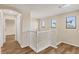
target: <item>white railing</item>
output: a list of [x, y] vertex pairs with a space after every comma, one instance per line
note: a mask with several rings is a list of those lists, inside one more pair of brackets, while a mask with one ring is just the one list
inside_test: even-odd
[[[52, 46], [53, 44], [52, 44], [52, 41], [54, 44], [55, 42], [53, 42], [53, 39], [54, 41], [56, 40], [56, 38], [53, 38], [53, 36], [56, 37], [55, 35], [52, 34], [56, 34], [55, 32], [57, 31], [56, 31], [53, 33], [53, 31], [49, 30], [48, 31], [27, 31], [26, 33], [23, 33], [23, 38], [22, 39], [23, 39], [23, 44], [25, 48], [26, 46], [30, 46], [35, 52], [38, 52], [50, 46]], [[55, 44], [54, 45], [55, 45]]]

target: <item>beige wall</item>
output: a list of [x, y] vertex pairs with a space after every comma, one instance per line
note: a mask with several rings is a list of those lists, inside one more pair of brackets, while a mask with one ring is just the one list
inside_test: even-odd
[[[52, 35], [52, 43], [54, 40], [57, 40], [58, 42], [62, 42], [63, 41], [73, 45], [76, 45], [77, 46], [78, 45], [79, 46], [79, 11], [69, 12], [69, 13], [61, 14], [61, 15], [57, 15], [57, 16], [51, 16], [46, 18], [45, 22], [46, 22], [46, 27], [45, 28], [42, 28], [39, 26], [39, 29], [41, 31], [41, 30], [45, 30], [46, 31], [46, 30], [52, 30], [53, 33], [57, 33], [57, 34], [54, 34]], [[76, 29], [66, 29], [66, 16], [76, 16]], [[56, 21], [57, 23], [56, 23], [56, 30], [53, 32], [53, 29], [51, 28], [51, 20], [52, 18], [56, 19]], [[56, 39], [53, 39], [53, 37], [56, 37]], [[52, 44], [53, 44], [53, 43]]]
[[31, 12], [25, 13], [27, 12], [23, 13], [22, 14], [22, 32], [25, 32], [30, 30], [30, 25], [31, 23], [30, 18], [31, 20], [30, 13]]
[[[57, 19], [56, 18], [57, 22], [57, 30], [58, 36], [57, 36], [59, 40], [69, 43], [76, 45], [79, 45], [79, 11], [75, 11], [75, 12], [66, 13], [66, 14], [59, 15], [56, 17]], [[66, 16], [76, 16], [76, 29], [66, 29]]]

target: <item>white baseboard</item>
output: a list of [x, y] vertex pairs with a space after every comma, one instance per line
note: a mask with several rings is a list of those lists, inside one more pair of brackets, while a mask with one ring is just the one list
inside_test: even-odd
[[37, 49], [37, 53], [49, 47], [51, 45], [47, 45], [42, 48], [38, 50]]
[[57, 46], [61, 43], [65, 43], [63, 41], [59, 41], [56, 45]]
[[37, 48], [34, 48], [34, 47], [30, 45], [29, 47], [35, 52], [37, 53]]
[[69, 42], [64, 41], [60, 41], [60, 42], [59, 41], [57, 45], [61, 44], [60, 43], [64, 43], [74, 46], [79, 47], [79, 45], [74, 44]]
[[28, 46], [29, 45], [24, 45], [20, 44], [21, 48], [24, 48]]
[[19, 44], [21, 48], [27, 47], [29, 45], [25, 44], [24, 44], [19, 41], [17, 41]]
[[[36, 47], [36, 48], [30, 45], [22, 44], [19, 42], [19, 43], [22, 49], [23, 48], [28, 46], [32, 49], [37, 53], [49, 47], [50, 46], [55, 48], [59, 48], [56, 46], [59, 45], [61, 43], [65, 43], [75, 46], [79, 47], [78, 45], [70, 43], [71, 42], [60, 41], [55, 45], [49, 44], [39, 49]], [[1, 46], [3, 46], [2, 44]]]
[[57, 45], [55, 46], [51, 44], [50, 46], [56, 48], [57, 48]]
[[79, 47], [79, 45], [78, 45], [68, 42], [63, 41], [63, 43], [64, 43], [74, 46]]

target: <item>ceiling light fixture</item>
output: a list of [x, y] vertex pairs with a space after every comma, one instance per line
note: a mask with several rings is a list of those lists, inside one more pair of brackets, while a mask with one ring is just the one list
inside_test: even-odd
[[58, 8], [63, 8], [68, 7], [71, 5], [69, 4], [63, 4], [58, 6], [60, 7]]

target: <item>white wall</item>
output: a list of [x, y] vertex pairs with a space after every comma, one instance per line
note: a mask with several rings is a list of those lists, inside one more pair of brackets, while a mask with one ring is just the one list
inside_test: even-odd
[[[22, 10], [18, 9], [16, 6], [11, 8], [11, 7], [4, 6], [0, 6], [1, 8], [10, 9], [14, 10], [21, 13], [22, 15], [22, 20], [21, 18], [22, 24], [22, 33], [21, 34], [23, 35], [22, 39], [20, 40], [22, 44], [22, 47], [24, 47], [28, 46], [29, 42], [28, 41], [30, 40], [25, 37], [24, 36], [26, 36], [27, 31], [31, 30], [30, 29], [30, 23], [31, 25], [30, 21], [30, 17], [31, 19], [30, 14], [30, 10], [28, 11], [24, 10], [26, 9]], [[14, 27], [13, 22], [8, 22], [7, 26], [6, 24], [6, 30], [5, 28], [6, 32], [6, 35], [9, 35], [14, 34], [14, 28], [13, 30]], [[3, 39], [2, 35], [3, 35], [2, 31], [0, 35], [2, 39]], [[1, 28], [3, 25], [4, 24], [1, 24], [0, 30], [4, 29], [2, 28]], [[0, 42], [0, 46], [3, 42], [2, 43], [3, 40], [0, 40], [1, 44]], [[2, 23], [3, 22], [2, 19], [0, 22]], [[12, 18], [11, 16], [10, 20]], [[8, 29], [9, 29], [9, 30], [8, 31]], [[25, 34], [24, 35], [24, 33], [25, 33]]]
[[15, 20], [7, 20], [6, 18], [5, 25], [6, 28], [5, 29], [5, 34], [8, 35], [14, 35], [16, 30], [15, 27], [16, 29], [15, 24]]
[[34, 18], [31, 17], [31, 25], [30, 30], [33, 31], [37, 31], [38, 29], [38, 19]]
[[31, 18], [29, 10], [28, 12], [23, 12], [22, 15], [22, 47], [26, 47], [29, 46], [30, 42], [29, 31], [30, 31], [31, 23]]

